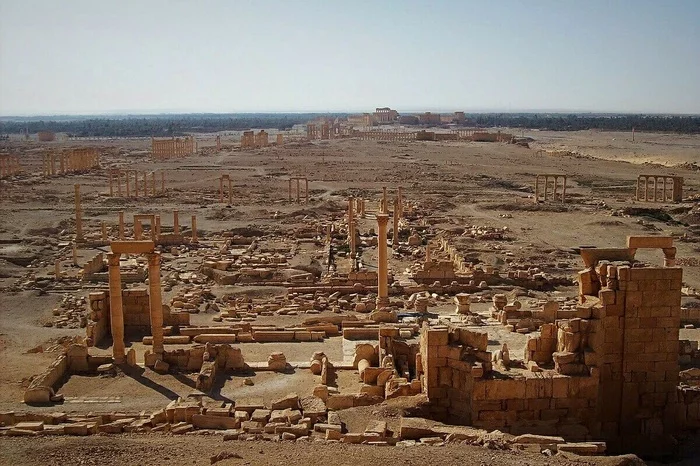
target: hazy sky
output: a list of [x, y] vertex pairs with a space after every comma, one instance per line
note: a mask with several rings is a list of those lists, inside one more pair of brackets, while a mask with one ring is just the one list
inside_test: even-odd
[[378, 106], [389, 106], [403, 112], [419, 110], [555, 110], [700, 113], [700, 0], [535, 0], [509, 1], [269, 0], [0, 0], [0, 115], [181, 111], [206, 112], [287, 111], [371, 111]]

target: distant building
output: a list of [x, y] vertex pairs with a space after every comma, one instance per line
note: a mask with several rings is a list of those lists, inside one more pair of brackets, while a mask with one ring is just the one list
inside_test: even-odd
[[425, 113], [418, 115], [419, 120], [420, 124], [425, 125], [437, 125], [441, 124], [441, 115], [438, 113], [425, 112]]
[[55, 140], [56, 136], [54, 132], [50, 131], [41, 131], [37, 133], [37, 137], [38, 141], [46, 142], [53, 141]]
[[347, 122], [349, 125], [364, 126], [372, 126], [372, 115], [369, 113], [363, 113], [365, 114], [349, 115], [347, 118]]
[[396, 121], [398, 117], [398, 112], [387, 107], [381, 108], [376, 108], [373, 114], [374, 122], [378, 124], [390, 124]]
[[419, 120], [418, 116], [414, 115], [401, 115], [398, 120], [399, 123], [403, 125], [418, 125], [420, 121]]

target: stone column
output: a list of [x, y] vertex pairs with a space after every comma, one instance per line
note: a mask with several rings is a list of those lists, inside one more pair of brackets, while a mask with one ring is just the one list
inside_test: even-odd
[[152, 196], [155, 197], [156, 195], [156, 175], [155, 171], [153, 172], [152, 173]]
[[155, 225], [154, 230], [155, 234], [155, 238], [159, 238], [161, 233], [161, 220], [159, 215], [156, 215], [154, 218]]
[[666, 177], [664, 177], [660, 180], [662, 181], [661, 185], [662, 189], [662, 193], [661, 200], [662, 202], [666, 202], [667, 198], [666, 193]]
[[308, 204], [309, 200], [309, 195], [308, 180], [309, 179], [305, 178], [305, 203]]
[[79, 183], [74, 185], [75, 191], [75, 205], [76, 227], [76, 241], [83, 241], [82, 222], [81, 202], [80, 193], [80, 187]]
[[565, 203], [566, 187], [567, 180], [567, 176], [564, 176], [563, 179], [562, 198], [562, 203]]
[[426, 244], [425, 257], [425, 262], [428, 263], [431, 261], [431, 251], [429, 243], [427, 246]]
[[61, 278], [61, 264], [60, 260], [56, 259], [55, 262], [54, 267], [55, 267], [54, 271], [55, 275], [55, 279], [57, 280]]
[[394, 201], [393, 224], [392, 248], [397, 249], [399, 242], [399, 208], [400, 210], [399, 203], [399, 199], [397, 196]]
[[547, 201], [548, 199], [548, 178], [550, 178], [546, 175], [544, 175], [544, 200]]
[[124, 212], [120, 210], [118, 214], [119, 216], [118, 236], [119, 240], [123, 240], [124, 238]]
[[403, 214], [403, 191], [401, 186], [399, 186], [398, 189], [398, 214], [399, 218], [402, 218]]
[[113, 172], [111, 169], [108, 173], [109, 181], [109, 187], [110, 197], [113, 197], [114, 194], [113, 189]]
[[107, 241], [107, 232], [106, 225], [104, 221], [102, 221], [101, 224], [101, 233], [102, 239], [103, 241]]
[[221, 176], [220, 179], [220, 203], [223, 203], [223, 176]]
[[129, 198], [130, 196], [130, 171], [128, 170], [125, 171], [126, 192], [126, 197]]
[[662, 250], [664, 254], [664, 267], [675, 267], [676, 265], [676, 252], [678, 250], [674, 247], [670, 248], [666, 248], [662, 249]]
[[232, 183], [230, 177], [228, 180], [228, 193], [229, 205], [231, 205], [233, 204], [232, 199], [233, 199], [232, 194]]
[[387, 244], [387, 231], [388, 215], [385, 213], [380, 213], [376, 216], [378, 224], [378, 263], [377, 267], [378, 279], [378, 294], [376, 302], [378, 308], [386, 307], [389, 303], [388, 294], [388, 267]]
[[380, 208], [381, 213], [387, 214], [388, 212], [387, 191], [387, 187], [383, 187], [383, 193], [381, 205], [381, 210]]
[[539, 182], [540, 176], [536, 174], [535, 196], [535, 202], [538, 203], [539, 201]]
[[557, 201], [557, 197], [558, 183], [560, 177], [557, 175], [555, 175], [554, 178], [553, 196], [553, 200], [556, 202]]
[[122, 196], [121, 183], [121, 170], [119, 169], [116, 170], [117, 180], [117, 193], [120, 198]]
[[135, 219], [134, 222], [134, 239], [138, 241], [141, 240], [142, 232], [142, 227], [141, 220], [139, 219]]
[[148, 173], [144, 172], [143, 177], [143, 189], [144, 197], [148, 197], [148, 185], [147, 174]]
[[164, 194], [165, 192], [165, 178], [164, 173], [165, 172], [161, 171], [161, 193]]
[[173, 213], [173, 232], [176, 236], [180, 233], [179, 222], [179, 214], [178, 210], [174, 210]]
[[292, 181], [291, 177], [288, 181], [289, 186], [288, 189], [289, 198], [289, 202], [292, 202]]
[[107, 253], [108, 263], [109, 286], [110, 292], [110, 325], [113, 342], [113, 356], [115, 363], [120, 364], [125, 362], [124, 325], [120, 268], [120, 254], [116, 253]]
[[192, 235], [191, 242], [195, 243], [198, 242], [197, 232], [196, 215], [192, 215], [191, 219], [191, 223]]
[[301, 198], [300, 195], [300, 178], [297, 178], [296, 181], [296, 202], [299, 203]]
[[139, 190], [138, 185], [139, 187], [138, 176], [138, 171], [135, 170], [133, 171], [134, 175], [134, 185], [135, 197], [138, 198], [139, 196]]
[[153, 339], [153, 352], [157, 354], [162, 355], [164, 351], [163, 342], [163, 316], [161, 287], [160, 266], [160, 253], [153, 253], [148, 255], [149, 296], [151, 332]]
[[354, 200], [351, 196], [348, 201], [348, 236], [350, 248], [350, 256], [353, 261], [353, 271], [354, 269], [354, 260], [356, 256], [356, 242], [354, 212], [354, 208], [353, 204]]

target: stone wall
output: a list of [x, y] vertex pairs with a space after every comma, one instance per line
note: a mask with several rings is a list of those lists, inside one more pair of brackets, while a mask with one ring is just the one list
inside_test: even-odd
[[24, 402], [30, 404], [42, 404], [49, 403], [53, 401], [63, 401], [55, 396], [55, 390], [62, 381], [70, 374], [94, 372], [99, 365], [112, 362], [112, 358], [108, 356], [89, 356], [87, 346], [78, 344], [72, 344], [63, 351], [49, 366], [45, 371], [34, 378], [31, 382], [24, 394]]
[[[142, 335], [151, 333], [149, 296], [146, 288], [131, 288], [122, 291], [122, 300], [124, 319], [124, 327], [125, 335]], [[86, 330], [88, 347], [96, 345], [106, 336], [110, 334], [110, 319], [109, 315], [110, 307], [108, 290], [89, 294], [90, 317]], [[189, 326], [190, 314], [186, 312], [170, 312], [170, 307], [164, 304], [162, 307], [163, 311], [163, 326]]]

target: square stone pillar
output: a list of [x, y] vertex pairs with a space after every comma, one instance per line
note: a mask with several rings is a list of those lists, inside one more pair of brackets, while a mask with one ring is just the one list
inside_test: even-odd
[[196, 215], [192, 215], [191, 219], [191, 223], [192, 235], [191, 242], [195, 243], [198, 242], [197, 231]]
[[151, 333], [153, 338], [153, 353], [162, 355], [164, 351], [163, 334], [163, 316], [160, 269], [160, 259], [161, 257], [159, 253], [153, 253], [148, 255], [149, 298], [150, 310]]
[[378, 224], [378, 263], [377, 267], [378, 275], [378, 285], [377, 308], [387, 307], [388, 303], [388, 266], [387, 243], [387, 234], [388, 214], [384, 213], [380, 213], [376, 216]]
[[110, 296], [110, 325], [113, 342], [113, 356], [115, 363], [120, 364], [125, 362], [124, 326], [124, 322], [122, 300], [122, 292], [120, 270], [120, 254], [116, 253], [110, 253], [107, 255], [108, 261], [108, 269]]

